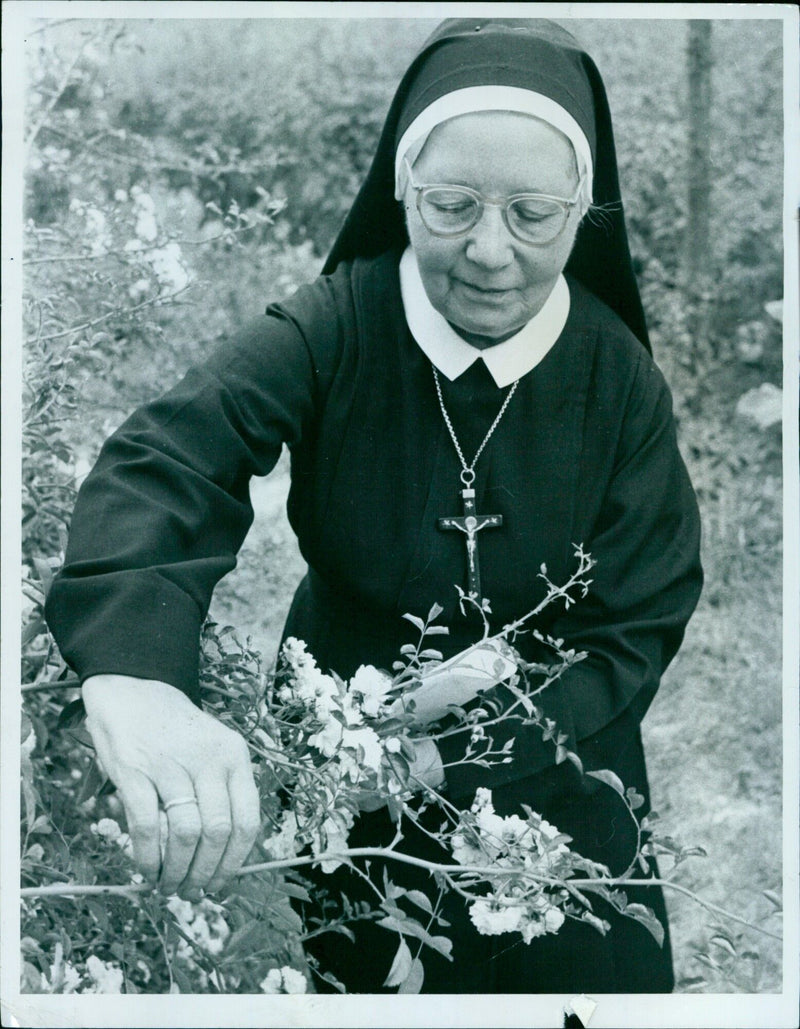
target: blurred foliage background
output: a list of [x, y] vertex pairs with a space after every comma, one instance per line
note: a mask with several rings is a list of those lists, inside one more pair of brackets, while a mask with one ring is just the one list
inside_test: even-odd
[[[25, 217], [24, 635], [23, 674], [27, 711], [36, 730], [29, 761], [37, 775], [24, 829], [26, 884], [72, 875], [97, 877], [97, 847], [80, 822], [116, 811], [113, 798], [91, 799], [81, 786], [87, 759], [80, 740], [55, 728], [62, 703], [78, 696], [40, 617], [43, 593], [60, 562], [74, 494], [106, 435], [138, 404], [158, 394], [249, 318], [315, 275], [367, 169], [392, 94], [413, 53], [436, 23], [427, 19], [71, 20], [39, 24], [27, 37]], [[583, 20], [566, 23], [594, 56], [606, 83], [615, 125], [623, 197], [656, 358], [673, 388], [681, 445], [703, 509], [707, 587], [685, 642], [645, 723], [654, 805], [684, 842], [704, 844], [710, 856], [682, 870], [681, 881], [750, 919], [777, 929], [781, 865], [781, 571], [782, 23], [776, 20], [714, 20], [709, 38], [708, 242], [701, 261], [687, 262], [689, 157], [688, 24], [678, 20]], [[212, 610], [271, 656], [302, 565], [283, 513], [288, 470], [285, 463], [252, 490], [258, 517], [234, 573], [222, 583]], [[714, 946], [715, 930], [699, 907], [669, 897], [680, 990], [767, 992], [780, 984], [781, 948], [746, 932]], [[72, 902], [30, 906], [24, 924], [30, 976], [49, 971], [54, 944], [77, 957], [91, 952], [122, 963], [127, 990], [170, 988], [154, 971], [159, 942], [141, 943], [135, 959], [119, 944], [126, 901], [77, 913]]]

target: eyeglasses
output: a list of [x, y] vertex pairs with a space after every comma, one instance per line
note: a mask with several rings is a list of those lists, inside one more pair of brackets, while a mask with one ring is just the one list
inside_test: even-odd
[[411, 186], [416, 192], [417, 207], [423, 223], [429, 232], [439, 237], [456, 238], [466, 235], [479, 221], [486, 205], [501, 206], [505, 226], [515, 238], [528, 245], [539, 246], [551, 243], [558, 238], [565, 229], [570, 211], [577, 203], [583, 187], [583, 175], [579, 181], [575, 194], [569, 199], [538, 193], [521, 193], [506, 197], [488, 197], [466, 186], [443, 184], [420, 185], [414, 182], [410, 165], [405, 161]]

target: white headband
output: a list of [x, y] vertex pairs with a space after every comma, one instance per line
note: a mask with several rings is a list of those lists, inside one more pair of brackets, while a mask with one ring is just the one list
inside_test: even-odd
[[592, 154], [587, 137], [572, 115], [564, 108], [549, 97], [519, 87], [487, 85], [460, 89], [444, 95], [435, 100], [414, 119], [401, 138], [395, 154], [395, 196], [399, 201], [405, 193], [406, 181], [404, 158], [408, 158], [409, 167], [413, 165], [430, 133], [439, 124], [464, 114], [491, 111], [503, 111], [530, 115], [548, 123], [565, 135], [572, 145], [576, 156], [579, 174], [584, 176], [583, 198], [587, 207], [591, 203], [593, 170]]

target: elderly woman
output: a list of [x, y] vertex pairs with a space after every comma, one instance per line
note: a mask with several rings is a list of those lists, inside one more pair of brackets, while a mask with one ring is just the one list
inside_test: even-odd
[[[374, 161], [320, 279], [268, 312], [162, 398], [134, 414], [108, 442], [78, 498], [66, 563], [49, 596], [47, 614], [65, 658], [78, 671], [96, 749], [123, 800], [139, 866], [164, 889], [190, 897], [219, 888], [243, 863], [259, 826], [258, 799], [243, 741], [198, 708], [198, 635], [216, 582], [231, 568], [252, 519], [247, 480], [271, 471], [285, 442], [293, 454], [289, 515], [307, 565], [284, 631], [305, 641], [321, 666], [350, 677], [362, 662], [388, 667], [408, 638], [403, 613], [425, 615], [434, 602], [444, 605], [446, 653], [455, 653], [475, 639], [475, 621], [461, 612], [454, 584], [490, 601], [494, 629], [529, 611], [542, 598], [541, 565], [557, 583], [570, 575], [574, 543], [583, 543], [597, 563], [589, 597], [541, 627], [589, 654], [540, 697], [588, 769], [609, 768], [648, 799], [639, 724], [678, 645], [700, 591], [698, 507], [676, 444], [669, 391], [653, 362], [627, 244], [609, 111], [599, 73], [570, 34], [549, 22], [465, 18], [440, 25], [406, 73], [391, 107]], [[442, 911], [452, 927], [454, 962], [430, 955], [423, 989], [432, 992], [666, 992], [673, 984], [668, 940], [661, 950], [639, 924], [596, 908], [613, 926], [606, 937], [578, 920], [532, 943], [477, 935], [457, 898], [446, 898]], [[464, 742], [419, 743], [416, 770], [460, 807], [469, 807], [477, 786], [489, 787], [501, 815], [528, 804], [574, 838], [576, 849], [622, 872], [635, 847], [615, 794], [582, 775], [531, 728], [504, 730], [516, 738], [512, 763], [484, 769], [458, 763]], [[311, 954], [351, 990], [380, 991], [396, 941], [374, 924], [358, 924], [355, 945], [336, 933], [315, 939]], [[384, 807], [359, 818], [350, 840], [355, 845], [389, 842], [394, 829]], [[438, 861], [446, 857], [424, 833], [408, 831], [406, 848]], [[357, 896], [357, 878], [343, 868], [323, 884]], [[158, 805], [167, 810], [169, 830], [163, 863], [159, 852]], [[645, 889], [638, 897], [666, 918], [660, 894]], [[405, 885], [425, 884], [417, 872], [391, 868]], [[531, 639], [521, 639], [522, 655], [535, 660]]]

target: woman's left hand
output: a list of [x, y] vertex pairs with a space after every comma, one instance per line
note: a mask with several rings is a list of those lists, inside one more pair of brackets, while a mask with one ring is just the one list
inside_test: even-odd
[[[437, 745], [434, 740], [425, 737], [412, 740], [415, 752], [415, 756], [409, 767], [408, 786], [416, 792], [425, 786], [436, 788], [442, 785], [445, 780], [444, 769]], [[362, 812], [369, 812], [374, 811], [386, 804], [386, 797], [379, 793], [365, 792], [359, 800], [359, 807]]]

